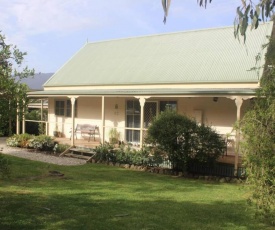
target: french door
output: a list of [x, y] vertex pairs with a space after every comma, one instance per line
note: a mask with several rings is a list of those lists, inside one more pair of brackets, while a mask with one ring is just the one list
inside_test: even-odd
[[[140, 123], [141, 119], [140, 118], [141, 114], [141, 110], [140, 105], [138, 100], [128, 100], [126, 106], [126, 125], [128, 129], [126, 131], [126, 141], [132, 143], [139, 143], [140, 139], [140, 132], [139, 127], [140, 129]], [[156, 114], [157, 114], [157, 102], [146, 102], [144, 106], [144, 128], [148, 128]]]

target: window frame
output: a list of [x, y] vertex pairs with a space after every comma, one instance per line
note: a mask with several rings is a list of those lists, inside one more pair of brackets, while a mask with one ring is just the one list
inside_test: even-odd
[[178, 101], [176, 100], [160, 100], [159, 103], [159, 111], [160, 113], [165, 111], [166, 109], [163, 110], [162, 107], [163, 109], [162, 103], [170, 104], [172, 105], [171, 108], [167, 108], [171, 111], [173, 111], [177, 112], [178, 110]]
[[[61, 99], [59, 100], [55, 100], [55, 104], [54, 104], [55, 106], [54, 111], [56, 112], [54, 112], [56, 116], [68, 117], [72, 117], [71, 106], [71, 100], [69, 99]], [[76, 99], [75, 104], [75, 117], [77, 117], [77, 113], [78, 109], [77, 110], [78, 104]], [[57, 104], [60, 104], [59, 108], [57, 108]]]

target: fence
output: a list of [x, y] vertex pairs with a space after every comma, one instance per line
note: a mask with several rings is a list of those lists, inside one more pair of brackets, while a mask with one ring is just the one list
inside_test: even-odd
[[[235, 173], [234, 166], [235, 165], [222, 163], [218, 163], [211, 165], [201, 164], [197, 163], [193, 163], [188, 165], [188, 172], [193, 173], [208, 175], [215, 176], [231, 177], [235, 177]], [[236, 176], [240, 178], [245, 176], [245, 168], [243, 167], [238, 167], [237, 174]]]

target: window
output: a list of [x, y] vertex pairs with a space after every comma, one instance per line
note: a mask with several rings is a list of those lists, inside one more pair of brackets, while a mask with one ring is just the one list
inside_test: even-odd
[[178, 111], [177, 110], [177, 101], [160, 101], [160, 112], [162, 112], [166, 110]]
[[65, 101], [55, 101], [55, 115], [64, 116], [65, 108]]
[[[72, 105], [71, 104], [71, 100], [56, 100], [55, 103], [55, 115], [62, 116], [70, 117], [72, 116], [71, 109]], [[75, 102], [75, 118], [77, 115], [77, 99]]]

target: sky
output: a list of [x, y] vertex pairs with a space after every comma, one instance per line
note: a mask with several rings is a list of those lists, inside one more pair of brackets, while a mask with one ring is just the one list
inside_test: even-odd
[[27, 52], [25, 59], [24, 65], [35, 69], [36, 73], [53, 73], [57, 71], [81, 48], [88, 42], [94, 42], [139, 36], [143, 36], [183, 31], [229, 26], [233, 26], [236, 9], [240, 4], [242, 0], [213, 0], [211, 4], [208, 4], [206, 9], [198, 5], [196, 0], [172, 0], [166, 24], [163, 23], [163, 12], [161, 0], [0, 0], [0, 27], [1, 33], [5, 35], [7, 43], [15, 45], [22, 51]]

